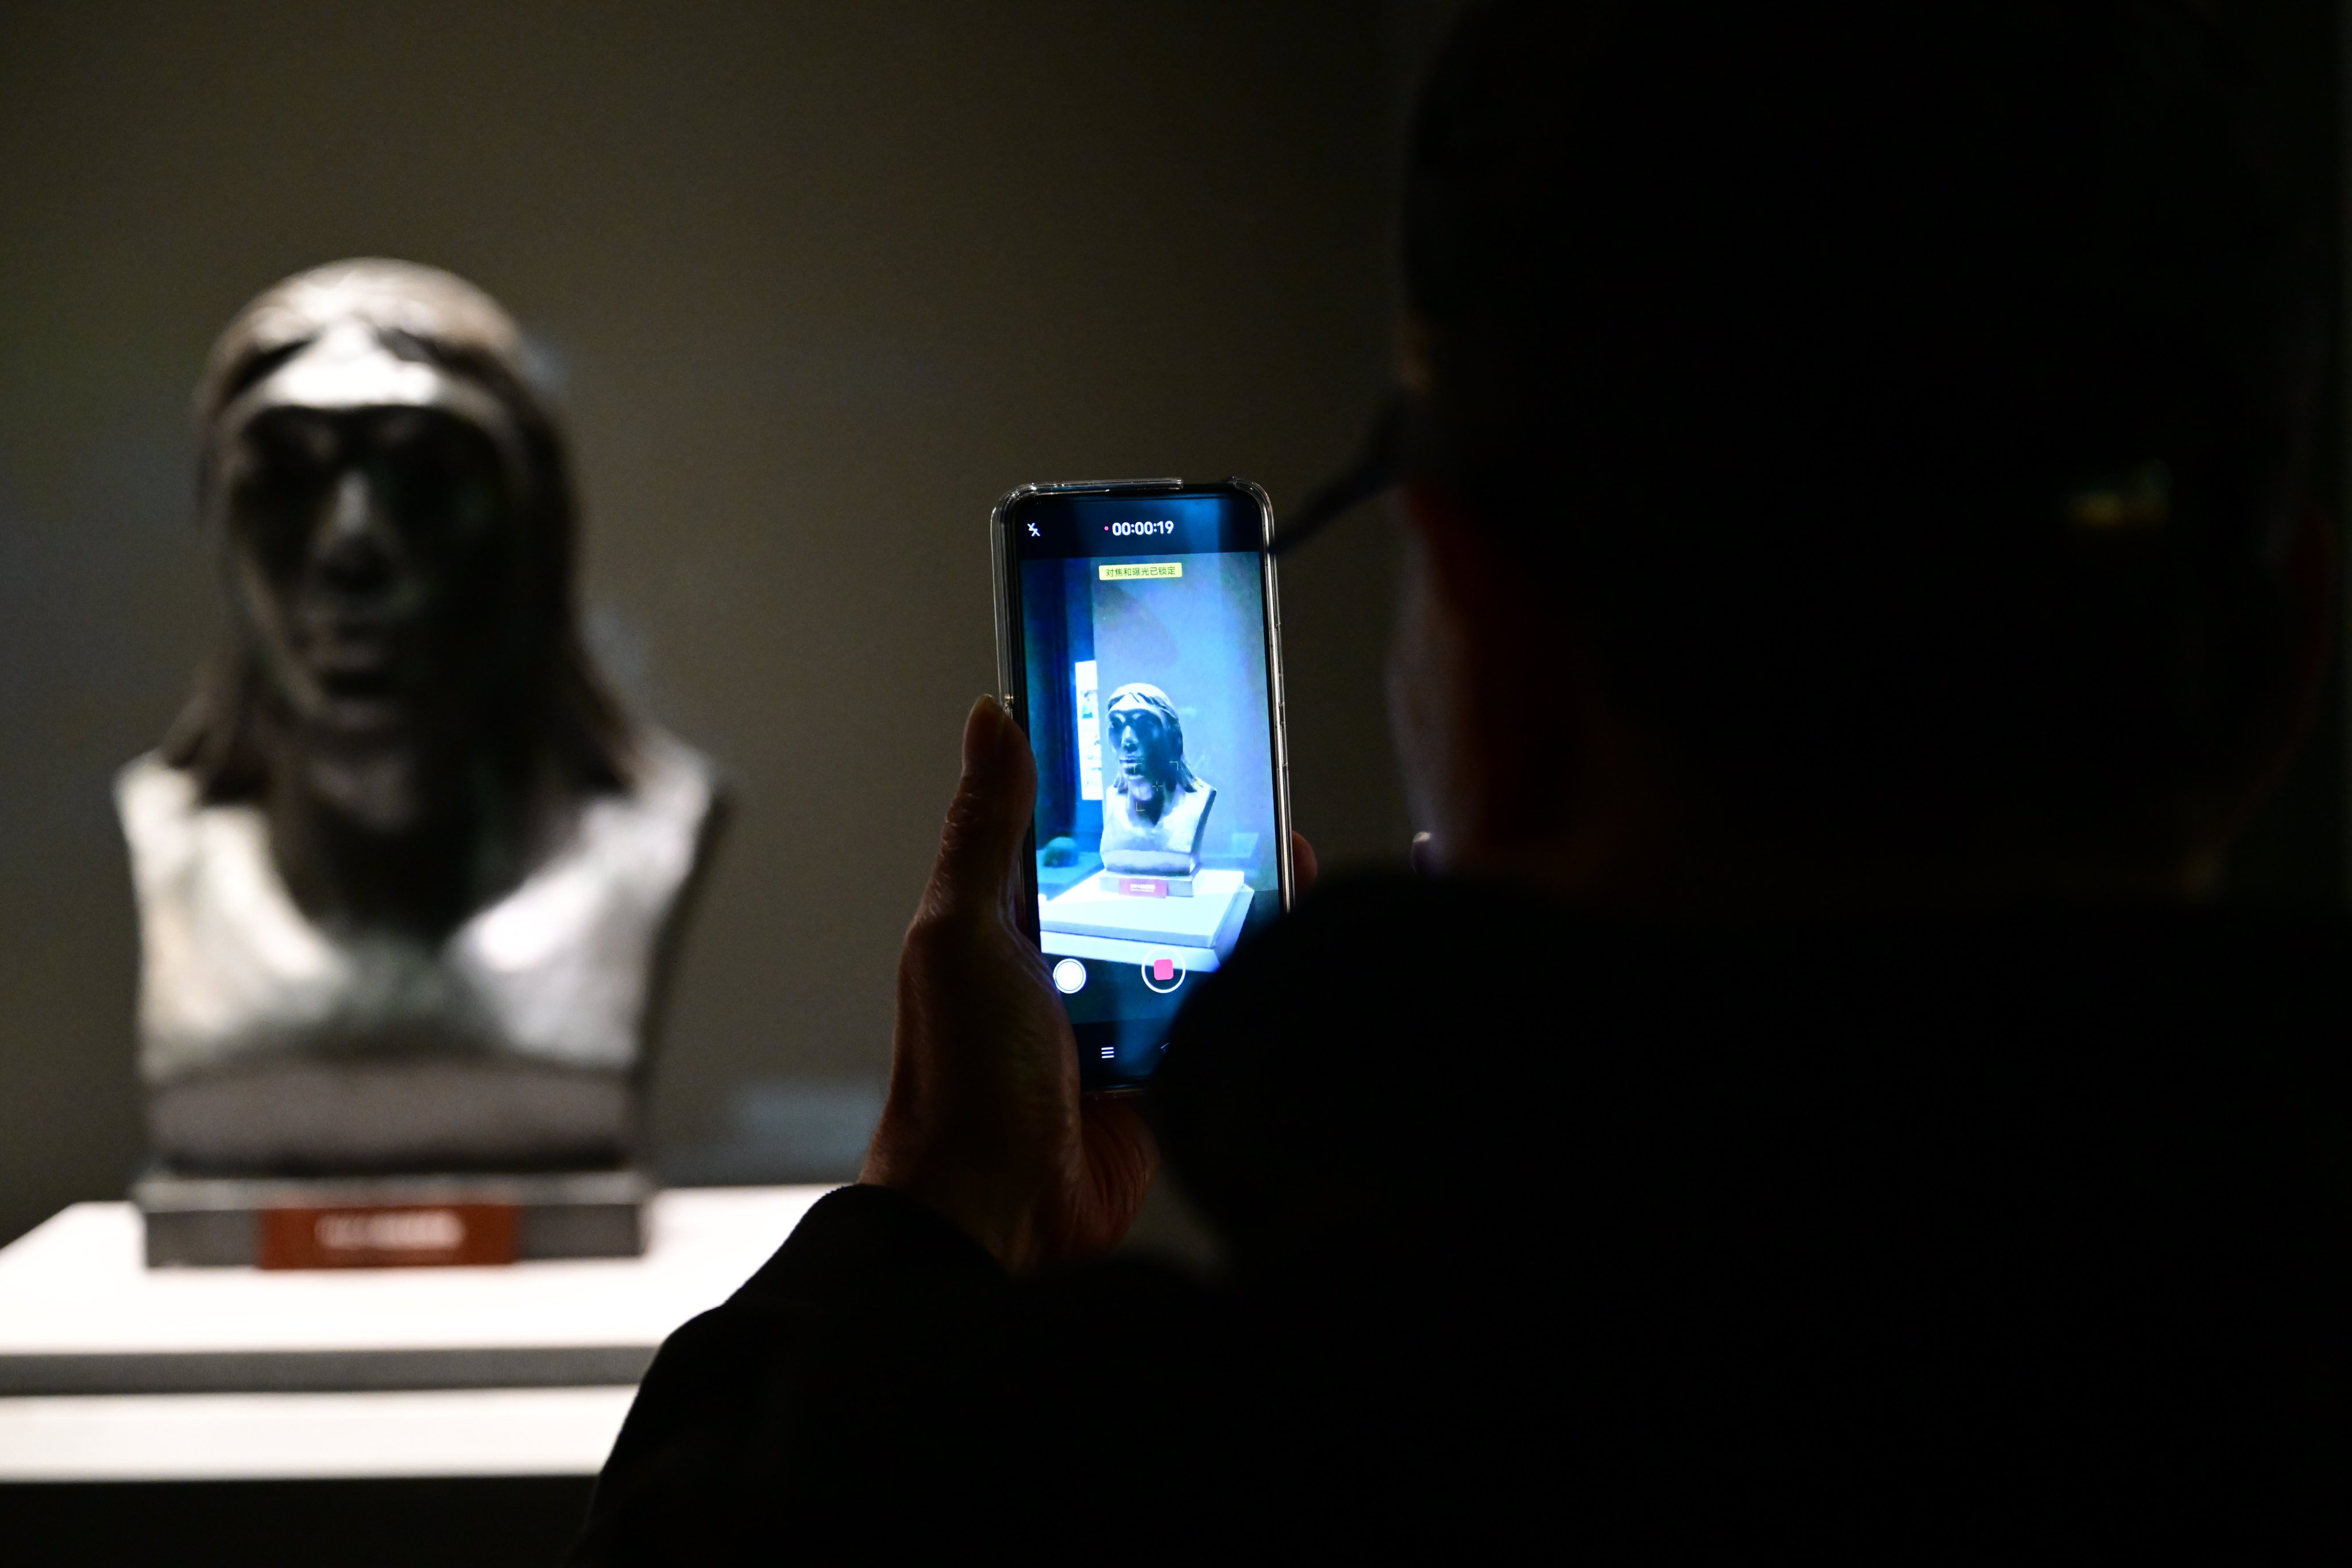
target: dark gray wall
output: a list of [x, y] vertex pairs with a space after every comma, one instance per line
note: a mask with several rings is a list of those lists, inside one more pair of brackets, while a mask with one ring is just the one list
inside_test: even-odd
[[[564, 5], [58, 3], [0, 7], [0, 1237], [72, 1199], [118, 1194], [142, 1152], [130, 1055], [135, 939], [108, 778], [163, 731], [219, 621], [207, 555], [190, 518], [186, 397], [209, 340], [247, 297], [290, 270], [347, 254], [399, 255], [451, 268], [488, 288], [544, 341], [563, 372], [589, 520], [585, 593], [596, 647], [637, 707], [716, 755], [735, 778], [740, 809], [680, 973], [656, 1110], [657, 1137], [682, 1167], [758, 1174], [744, 1141], [808, 1134], [811, 1084], [874, 1082], [887, 1059], [893, 956], [953, 779], [960, 718], [992, 671], [984, 515], [1015, 481], [1136, 472], [1250, 475], [1291, 502], [1351, 450], [1388, 367], [1390, 150], [1398, 8], [1330, 3]], [[1406, 830], [1388, 762], [1377, 687], [1389, 541], [1362, 520], [1298, 559], [1285, 575], [1298, 817], [1338, 858], [1395, 853]]]
[[[1351, 449], [1390, 364], [1396, 134], [1413, 76], [1462, 0], [1171, 0], [560, 5], [541, 0], [198, 5], [0, 0], [0, 1238], [75, 1198], [118, 1194], [141, 1153], [130, 1061], [134, 934], [107, 780], [163, 731], [219, 620], [206, 558], [190, 519], [185, 399], [209, 339], [248, 296], [295, 268], [359, 252], [406, 256], [465, 272], [507, 301], [563, 367], [590, 522], [586, 592], [597, 648], [639, 708], [719, 756], [735, 777], [740, 810], [680, 974], [656, 1121], [667, 1162], [689, 1175], [758, 1175], [855, 1141], [887, 1054], [891, 963], [953, 774], [956, 723], [992, 670], [982, 521], [993, 496], [1020, 479], [1134, 472], [1245, 473], [1289, 504]], [[1386, 523], [1360, 516], [1285, 567], [1297, 812], [1329, 859], [1395, 855], [1407, 830], [1386, 749], [1378, 680], [1392, 558]], [[2236, 897], [2336, 901], [2347, 852], [2340, 680], [2322, 742], [2306, 750], [2236, 863]], [[2295, 0], [2229, 14], [2279, 91], [2315, 185], [2337, 179], [2336, 5]]]

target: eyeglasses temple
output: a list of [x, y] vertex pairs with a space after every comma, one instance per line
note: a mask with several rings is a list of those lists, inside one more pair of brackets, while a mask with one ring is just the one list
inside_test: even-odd
[[1272, 550], [1277, 556], [1291, 551], [1362, 501], [1394, 487], [1401, 480], [1408, 405], [1407, 395], [1399, 388], [1383, 399], [1357, 457], [1349, 468], [1312, 492], [1277, 533]]

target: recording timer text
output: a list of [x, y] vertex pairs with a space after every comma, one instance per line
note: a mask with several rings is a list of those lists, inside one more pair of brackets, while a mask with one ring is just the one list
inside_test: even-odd
[[1115, 521], [1106, 525], [1108, 532], [1117, 537], [1172, 534], [1176, 525], [1172, 520]]

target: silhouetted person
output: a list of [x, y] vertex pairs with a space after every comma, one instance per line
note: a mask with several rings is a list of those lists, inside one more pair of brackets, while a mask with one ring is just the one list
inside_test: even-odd
[[[1150, 1103], [1081, 1101], [1064, 1015], [1013, 910], [1034, 782], [1024, 742], [985, 700], [966, 726], [963, 781], [902, 963], [894, 1085], [860, 1184], [825, 1199], [742, 1292], [664, 1348], [600, 1485], [587, 1561], [1045, 1557], [1629, 1561], [2332, 1556], [2345, 1550], [2347, 932], [2336, 918], [2231, 917], [2189, 908], [2301, 730], [2324, 664], [2330, 548], [2305, 499], [2329, 316], [2320, 253], [2270, 177], [2249, 87], [2187, 4], [1717, 4], [1503, 5], [1468, 20], [1426, 89], [1412, 140], [1408, 215], [1411, 563], [1394, 690], [1399, 747], [1442, 874], [1329, 885], [1200, 986]], [[1226, 1252], [1216, 1279], [1097, 1255], [1124, 1232], [1161, 1149]]]

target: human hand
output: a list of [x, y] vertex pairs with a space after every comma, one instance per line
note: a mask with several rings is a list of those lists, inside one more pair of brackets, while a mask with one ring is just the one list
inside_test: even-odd
[[1080, 1095], [1075, 1041], [1041, 952], [1024, 932], [1017, 908], [1025, 884], [1019, 866], [1035, 793], [1034, 767], [1026, 737], [993, 698], [979, 700], [963, 730], [963, 775], [947, 817], [936, 866], [901, 950], [891, 1087], [860, 1180], [907, 1192], [957, 1222], [1013, 1270], [1105, 1251], [1125, 1235], [1158, 1167], [1158, 1147], [1133, 1102]]
[[[1024, 931], [1018, 904], [1025, 886], [1019, 864], [1034, 801], [1035, 771], [1027, 739], [994, 699], [982, 698], [969, 714], [963, 738], [963, 776], [950, 809], [935, 868], [902, 948], [891, 1086], [860, 1180], [915, 1195], [963, 1227], [1012, 1270], [1090, 1256], [1115, 1246], [1132, 1222], [1158, 1167], [1158, 1146], [1133, 1100], [1080, 1094], [1075, 1040], [1042, 954]], [[1294, 885], [1303, 892], [1317, 874], [1313, 848], [1293, 834]]]

